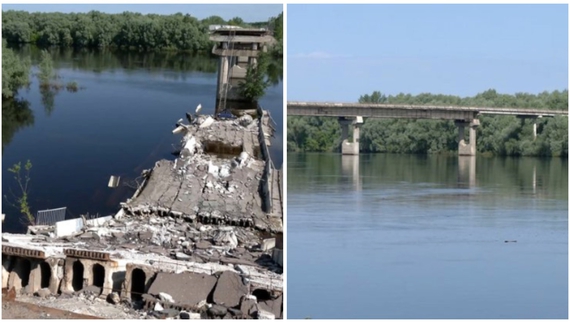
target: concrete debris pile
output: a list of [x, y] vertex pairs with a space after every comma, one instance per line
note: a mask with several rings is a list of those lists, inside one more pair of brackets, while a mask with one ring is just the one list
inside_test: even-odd
[[179, 122], [175, 132], [183, 134], [180, 156], [174, 161], [160, 160], [145, 179], [144, 189], [122, 205], [127, 214], [140, 214], [170, 215], [182, 218], [192, 222], [249, 227], [274, 232], [282, 232], [282, 222], [280, 218], [268, 214], [263, 209], [263, 197], [259, 190], [263, 181], [270, 181], [264, 171], [266, 161], [263, 160], [258, 135], [261, 130], [259, 125], [247, 115], [235, 120], [214, 121], [211, 117], [194, 119], [190, 125], [185, 125]]
[[115, 307], [130, 318], [254, 318], [269, 319], [282, 318], [283, 288], [282, 269], [282, 209], [265, 207], [267, 199], [276, 199], [270, 191], [260, 189], [265, 181], [273, 183], [271, 176], [280, 172], [268, 171], [268, 149], [258, 138], [266, 138], [262, 118], [254, 119], [247, 115], [233, 120], [216, 120], [210, 116], [189, 117], [190, 123], [186, 125], [179, 121], [174, 132], [183, 135], [179, 157], [173, 161], [159, 160], [153, 169], [144, 172], [145, 179], [132, 198], [121, 204], [122, 208], [116, 215], [92, 220], [82, 218], [57, 222], [54, 226], [30, 227], [27, 235], [3, 233], [2, 238], [3, 288], [14, 288], [22, 295], [35, 295], [38, 303], [66, 299], [76, 299], [84, 304], [96, 304]]

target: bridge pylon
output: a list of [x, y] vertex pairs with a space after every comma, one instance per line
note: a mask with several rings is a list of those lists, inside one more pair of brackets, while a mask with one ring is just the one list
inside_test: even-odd
[[[456, 120], [455, 124], [458, 128], [458, 156], [476, 156], [476, 129], [480, 124], [479, 119], [474, 119], [470, 121]], [[467, 125], [469, 128], [469, 141], [470, 142], [466, 143], [465, 138], [465, 128]]]
[[[342, 155], [359, 155], [359, 148], [360, 128], [363, 123], [363, 118], [360, 116], [354, 118], [344, 117], [339, 117], [339, 122], [341, 126], [341, 151]], [[352, 142], [348, 142], [349, 125], [353, 125], [353, 131]]]

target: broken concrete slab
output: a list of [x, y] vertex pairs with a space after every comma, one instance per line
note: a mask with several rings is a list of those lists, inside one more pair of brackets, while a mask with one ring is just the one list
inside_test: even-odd
[[171, 295], [167, 294], [168, 293], [161, 292], [158, 296], [161, 301], [164, 302], [175, 303], [175, 302]]
[[176, 259], [181, 260], [191, 260], [192, 258], [192, 256], [186, 254], [181, 252], [177, 252], [175, 253]]
[[199, 241], [201, 242], [197, 242], [195, 246], [198, 249], [208, 249], [213, 245], [210, 242], [206, 241]]
[[256, 305], [257, 307], [257, 302], [255, 296], [251, 295], [246, 295], [241, 298], [240, 305], [240, 310], [243, 314], [252, 316], [257, 310]]
[[60, 237], [72, 235], [81, 232], [84, 226], [84, 223], [82, 218], [76, 218], [78, 219], [73, 219], [56, 222], [55, 227], [55, 235], [56, 237]]
[[259, 307], [264, 310], [270, 312], [274, 314], [276, 318], [280, 318], [282, 315], [282, 310], [283, 298], [281, 294], [278, 298], [270, 300], [266, 300], [258, 302], [258, 307]]
[[224, 306], [218, 304], [214, 304], [208, 309], [208, 313], [213, 316], [216, 317], [222, 317], [227, 314], [227, 308]]
[[213, 276], [201, 274], [198, 274], [187, 272], [181, 273], [159, 273], [147, 292], [152, 295], [158, 295], [162, 292], [168, 293], [179, 304], [194, 306], [198, 304], [200, 301], [205, 300], [213, 289], [217, 281], [217, 279]]
[[266, 311], [262, 309], [258, 309], [257, 314], [257, 318], [261, 320], [273, 320], [275, 319], [275, 315], [271, 312]]
[[268, 239], [264, 239], [261, 245], [261, 250], [265, 252], [275, 248], [276, 243], [276, 239], [274, 238], [270, 238]]
[[216, 304], [222, 304], [228, 307], [234, 307], [240, 304], [240, 299], [248, 293], [248, 288], [243, 282], [241, 277], [237, 274], [232, 272], [226, 271], [221, 274], [219, 278], [213, 295], [213, 299]]

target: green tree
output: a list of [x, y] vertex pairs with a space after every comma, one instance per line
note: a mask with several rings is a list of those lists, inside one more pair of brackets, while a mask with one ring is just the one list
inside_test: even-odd
[[7, 48], [6, 42], [4, 39], [2, 42], [2, 95], [3, 99], [15, 97], [19, 88], [29, 85], [29, 73], [31, 64], [29, 60], [23, 60], [16, 56], [12, 50]]
[[[34, 225], [35, 218], [31, 212], [30, 207], [28, 201], [28, 194], [29, 190], [28, 186], [30, 179], [30, 173], [32, 165], [29, 159], [24, 166], [25, 173], [22, 176], [21, 171], [22, 169], [21, 162], [19, 162], [7, 170], [14, 174], [14, 178], [18, 185], [19, 191], [19, 195], [13, 194], [15, 198], [16, 202], [10, 202], [11, 204], [19, 209], [24, 218], [24, 223], [28, 225]], [[10, 201], [6, 195], [5, 196], [6, 200]]]
[[269, 63], [269, 56], [265, 53], [261, 52], [257, 58], [257, 63], [249, 66], [246, 74], [245, 81], [241, 83], [239, 89], [240, 95], [249, 100], [250, 101], [255, 101], [262, 97], [265, 93], [266, 88], [271, 84], [267, 79], [267, 70]]
[[39, 69], [38, 77], [40, 81], [40, 85], [44, 87], [49, 87], [51, 81], [56, 78], [56, 73], [55, 75], [53, 64], [53, 60], [50, 53], [46, 50], [42, 50], [41, 57], [40, 61], [38, 65]]

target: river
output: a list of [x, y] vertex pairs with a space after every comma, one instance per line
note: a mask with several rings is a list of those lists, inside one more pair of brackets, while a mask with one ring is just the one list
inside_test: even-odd
[[288, 249], [287, 254], [287, 298], [288, 318], [457, 318], [462, 319], [481, 318], [568, 318], [568, 159], [456, 157], [377, 154], [363, 154], [358, 157], [324, 153], [306, 154], [288, 153], [287, 160]]
[[[119, 208], [119, 204], [133, 194], [135, 190], [123, 184], [133, 185], [143, 169], [152, 168], [155, 162], [163, 158], [174, 159], [173, 148], [181, 136], [172, 134], [174, 124], [188, 112], [194, 112], [198, 104], [203, 104], [202, 114], [214, 114], [218, 63], [215, 57], [176, 53], [127, 53], [103, 51], [52, 50], [52, 56], [61, 84], [76, 81], [80, 88], [78, 92], [58, 91], [40, 91], [37, 77], [33, 77], [29, 90], [19, 90], [19, 104], [3, 104], [2, 143], [2, 194], [11, 197], [10, 189], [18, 196], [17, 183], [7, 169], [17, 162], [30, 160], [32, 164], [29, 186], [29, 203], [34, 211], [67, 206], [69, 219], [86, 213], [104, 215], [114, 214]], [[274, 82], [259, 101], [264, 109], [269, 110], [277, 126], [270, 153], [277, 168], [281, 167], [283, 156], [282, 149], [283, 135], [283, 89], [279, 75], [272, 75]], [[3, 197], [2, 212], [7, 214], [2, 232], [22, 232], [26, 228], [20, 223], [18, 209], [12, 208]], [[41, 53], [37, 48], [28, 46], [17, 51], [21, 57], [31, 57], [32, 63], [37, 64]], [[110, 175], [122, 176], [119, 188], [107, 188]]]

